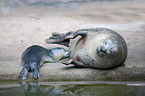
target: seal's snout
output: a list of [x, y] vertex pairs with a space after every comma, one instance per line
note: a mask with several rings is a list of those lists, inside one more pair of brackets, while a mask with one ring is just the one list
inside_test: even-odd
[[106, 49], [101, 46], [100, 46], [98, 47], [97, 48], [97, 53], [101, 56], [102, 56], [106, 55], [107, 51]]
[[96, 50], [97, 50], [97, 54], [100, 56], [111, 55], [116, 55], [118, 47], [117, 49], [117, 46], [112, 40], [108, 39], [109, 40], [105, 40], [100, 46], [98, 46]]

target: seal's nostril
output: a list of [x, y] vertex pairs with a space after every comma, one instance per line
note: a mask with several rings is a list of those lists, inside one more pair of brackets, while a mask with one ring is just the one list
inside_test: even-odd
[[106, 49], [105, 48], [101, 48], [100, 51], [106, 53]]

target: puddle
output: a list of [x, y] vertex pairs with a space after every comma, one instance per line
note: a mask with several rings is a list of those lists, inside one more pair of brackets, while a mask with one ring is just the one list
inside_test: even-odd
[[144, 96], [145, 92], [145, 83], [143, 82], [120, 82], [98, 81], [88, 81], [84, 82], [29, 82], [11, 83], [5, 82], [1, 84], [0, 85], [0, 96], [10, 96], [8, 95], [15, 96]]

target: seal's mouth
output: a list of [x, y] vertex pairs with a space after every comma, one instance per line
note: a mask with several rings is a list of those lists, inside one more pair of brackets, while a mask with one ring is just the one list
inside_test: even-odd
[[97, 48], [97, 53], [101, 56], [105, 56], [107, 52], [108, 51], [104, 48], [100, 46]]

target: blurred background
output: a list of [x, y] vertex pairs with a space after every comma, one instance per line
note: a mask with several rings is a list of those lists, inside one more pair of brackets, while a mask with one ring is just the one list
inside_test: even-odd
[[83, 4], [87, 3], [86, 7], [95, 6], [101, 7], [110, 6], [130, 6], [137, 5], [141, 6], [139, 5], [144, 5], [144, 0], [0, 0], [0, 9], [2, 14], [11, 14], [13, 10], [21, 6], [40, 6], [38, 7], [42, 6], [40, 7], [44, 6], [48, 6], [62, 8], [71, 8], [78, 7]]

